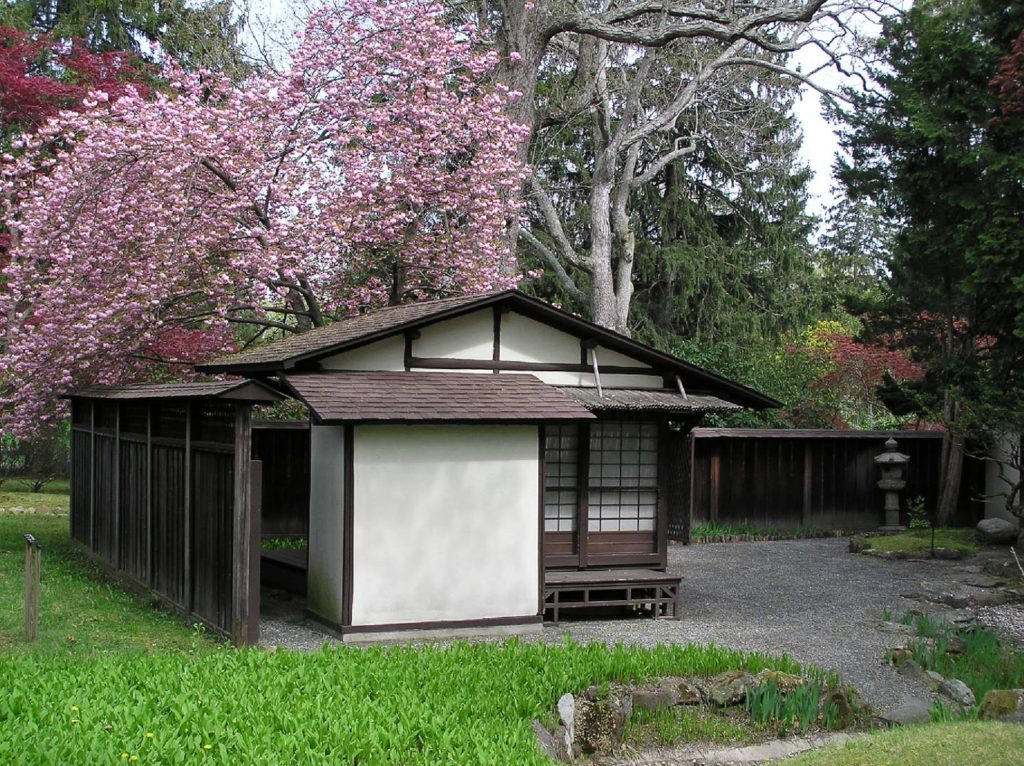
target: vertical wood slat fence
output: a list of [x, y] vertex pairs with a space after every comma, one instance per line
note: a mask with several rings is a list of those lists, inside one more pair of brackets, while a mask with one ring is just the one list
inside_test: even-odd
[[96, 398], [72, 398], [71, 537], [109, 569], [153, 592], [179, 612], [242, 644], [258, 640], [258, 574], [250, 573], [259, 545], [259, 496], [251, 491], [259, 486], [259, 463], [250, 461], [250, 404], [206, 399], [136, 399], [125, 401]]
[[[675, 539], [682, 539], [691, 524], [714, 522], [722, 524], [748, 523], [781, 528], [809, 527], [855, 531], [875, 528], [883, 524], [883, 496], [877, 485], [880, 475], [872, 459], [885, 450], [884, 443], [890, 436], [897, 439], [899, 451], [911, 456], [906, 472], [907, 485], [900, 498], [905, 510], [907, 498], [924, 497], [926, 510], [934, 511], [938, 501], [942, 434], [937, 432], [909, 432], [702, 428], [693, 430], [691, 443], [693, 471], [690, 517], [670, 520], [670, 531]], [[956, 524], [972, 525], [984, 514], [978, 498], [985, 471], [979, 461], [966, 459]]]

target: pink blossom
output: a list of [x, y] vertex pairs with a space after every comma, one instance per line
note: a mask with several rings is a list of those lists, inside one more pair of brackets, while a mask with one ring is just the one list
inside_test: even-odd
[[278, 336], [303, 320], [337, 317], [389, 300], [396, 273], [410, 297], [482, 291], [512, 286], [517, 278], [506, 245], [506, 225], [520, 214], [515, 192], [524, 174], [515, 152], [528, 131], [505, 116], [506, 94], [486, 83], [497, 59], [476, 37], [447, 27], [440, 7], [424, 0], [349, 0], [313, 13], [284, 74], [261, 74], [238, 86], [209, 71], [191, 76], [168, 62], [162, 75], [176, 90], [146, 95], [132, 90], [84, 111], [62, 112], [23, 140], [22, 152], [0, 166], [0, 209], [12, 238], [0, 298], [4, 424], [17, 434], [28, 434], [61, 415], [57, 394], [94, 382], [117, 383], [151, 377], [155, 357], [181, 364], [252, 339]]

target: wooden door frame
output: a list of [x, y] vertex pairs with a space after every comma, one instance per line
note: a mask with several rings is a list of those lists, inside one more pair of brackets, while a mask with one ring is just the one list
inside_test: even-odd
[[[554, 556], [546, 555], [543, 530], [541, 546], [544, 569], [579, 569], [621, 567], [641, 567], [663, 569], [667, 567], [668, 522], [673, 505], [687, 502], [685, 497], [676, 497], [672, 487], [669, 442], [676, 435], [670, 432], [670, 417], [651, 413], [615, 413], [601, 420], [647, 422], [656, 421], [658, 425], [658, 495], [654, 550], [649, 553], [629, 553], [594, 556], [588, 552], [589, 522], [589, 474], [590, 422], [577, 424], [578, 445], [577, 458], [577, 514], [575, 536], [575, 554]], [[684, 440], [697, 419], [688, 418], [678, 420]], [[541, 428], [541, 480], [543, 493], [545, 432]], [[543, 494], [540, 511], [543, 520]]]

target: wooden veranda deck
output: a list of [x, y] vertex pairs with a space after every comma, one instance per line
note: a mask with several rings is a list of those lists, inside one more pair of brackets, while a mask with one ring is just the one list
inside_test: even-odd
[[681, 576], [667, 572], [645, 569], [600, 569], [596, 570], [549, 570], [545, 572], [544, 603], [545, 616], [550, 614], [552, 622], [558, 623], [560, 611], [567, 609], [618, 606], [648, 610], [653, 617], [670, 615], [677, 620], [679, 616], [679, 588]]

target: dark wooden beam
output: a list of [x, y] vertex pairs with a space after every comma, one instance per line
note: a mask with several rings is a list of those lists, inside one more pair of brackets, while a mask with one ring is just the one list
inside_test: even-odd
[[544, 611], [545, 557], [544, 543], [545, 531], [545, 456], [546, 438], [545, 429], [543, 425], [538, 428], [539, 453], [538, 458], [538, 515], [539, 519], [538, 528], [538, 614], [542, 616]]
[[[493, 337], [492, 360], [499, 361], [501, 357], [501, 322], [502, 312], [498, 306], [493, 306]], [[500, 370], [494, 369], [494, 374], [498, 374]]]
[[184, 582], [183, 605], [187, 614], [193, 614], [192, 559], [192, 528], [193, 524], [192, 479], [192, 402], [187, 402], [185, 406], [185, 429], [183, 483], [183, 576]]
[[352, 623], [354, 532], [354, 457], [353, 453], [354, 441], [354, 425], [344, 426], [343, 447], [343, 503], [342, 586], [342, 628], [350, 628]]
[[145, 498], [144, 502], [146, 531], [146, 576], [145, 584], [152, 589], [154, 585], [153, 556], [153, 455], [152, 435], [153, 407], [152, 402], [146, 402], [146, 436], [145, 459]]
[[123, 569], [121, 532], [122, 522], [121, 484], [120, 480], [121, 456], [121, 402], [115, 402], [114, 463], [112, 467], [113, 522], [114, 529], [113, 534], [114, 538], [113, 565], [118, 569]]
[[[253, 548], [259, 546], [259, 540], [253, 536], [253, 526], [259, 527], [259, 519], [254, 517], [252, 506], [251, 426], [251, 408], [247, 405], [240, 405], [235, 407], [234, 440], [234, 473], [232, 533], [232, 639], [237, 646], [255, 643], [259, 636], [258, 559], [256, 563], [255, 582], [253, 578]], [[249, 611], [254, 607], [251, 598], [256, 596], [255, 611]]]
[[[412, 356], [406, 360], [408, 368], [462, 370], [579, 372], [592, 373], [593, 369], [591, 365], [586, 364], [485, 360], [451, 358], [417, 357]], [[605, 374], [631, 374], [656, 376], [662, 374], [653, 368], [634, 366], [602, 366], [601, 371]]]
[[577, 464], [578, 510], [576, 529], [577, 539], [578, 567], [583, 568], [588, 565], [588, 547], [587, 543], [589, 524], [589, 464], [590, 442], [590, 424], [579, 425], [577, 446], [578, 466]]
[[90, 404], [90, 424], [89, 497], [89, 525], [88, 538], [90, 542], [89, 547], [91, 551], [97, 551], [96, 528], [95, 520], [96, 516], [95, 508], [96, 502], [96, 415], [97, 405], [94, 399]]

